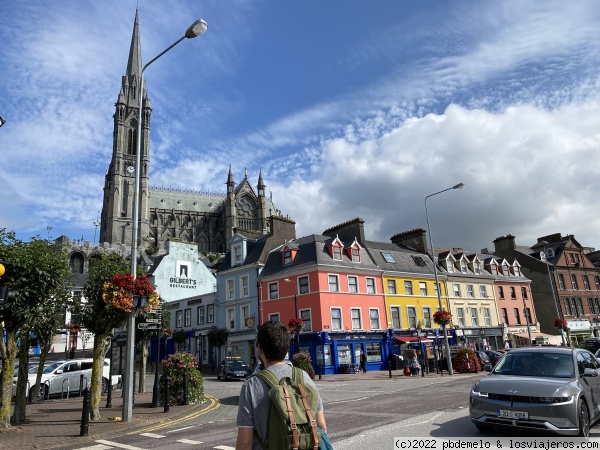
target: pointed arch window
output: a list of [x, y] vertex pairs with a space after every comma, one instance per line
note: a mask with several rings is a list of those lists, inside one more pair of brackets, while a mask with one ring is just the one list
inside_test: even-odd
[[127, 154], [130, 155], [135, 155], [136, 153], [137, 141], [137, 128], [131, 128], [128, 130], [127, 141]]
[[121, 213], [122, 217], [127, 217], [128, 211], [128, 204], [129, 188], [129, 184], [127, 180], [124, 180], [123, 183], [122, 188], [121, 209]]

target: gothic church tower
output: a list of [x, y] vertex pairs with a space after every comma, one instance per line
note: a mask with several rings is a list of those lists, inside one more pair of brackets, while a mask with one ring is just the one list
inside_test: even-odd
[[[139, 97], [142, 68], [140, 39], [139, 34], [138, 12], [136, 12], [126, 74], [122, 78], [122, 85], [115, 105], [112, 158], [105, 179], [103, 203], [101, 215], [100, 243], [131, 245], [133, 209], [133, 202], [135, 190], [135, 171], [139, 101]], [[144, 82], [142, 89], [142, 127], [141, 150], [139, 216], [138, 236], [141, 244], [145, 246], [144, 241], [149, 235], [149, 218], [150, 214], [149, 191], [149, 143], [151, 108]]]

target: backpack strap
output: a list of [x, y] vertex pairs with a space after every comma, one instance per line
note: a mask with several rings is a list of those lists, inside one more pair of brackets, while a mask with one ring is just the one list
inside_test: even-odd
[[284, 392], [286, 404], [286, 407], [288, 414], [290, 422], [290, 426], [292, 434], [292, 450], [298, 450], [300, 444], [296, 421], [294, 417], [292, 406], [291, 407], [290, 394], [288, 388], [283, 383], [281, 386]]
[[267, 369], [263, 369], [255, 374], [254, 376], [257, 376], [267, 383], [271, 388], [279, 386], [279, 381], [273, 373]]
[[305, 411], [309, 420], [309, 422], [313, 439], [313, 450], [318, 450], [319, 444], [319, 440], [317, 434], [318, 433], [317, 428], [316, 421], [313, 417], [311, 413], [311, 409], [308, 404], [305, 390], [303, 384], [297, 383], [298, 387], [300, 391], [303, 405]]

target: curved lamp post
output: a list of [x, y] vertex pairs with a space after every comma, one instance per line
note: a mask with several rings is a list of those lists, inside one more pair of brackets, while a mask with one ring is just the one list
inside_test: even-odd
[[[290, 279], [291, 278], [286, 278], [283, 280], [287, 283], [293, 283], [294, 287], [294, 304], [295, 318], [299, 318], [298, 308], [297, 303], [297, 290], [296, 283], [295, 281]], [[299, 338], [300, 330], [296, 330], [296, 351], [299, 352]]]
[[[430, 228], [427, 205], [427, 200], [431, 197], [453, 189], [461, 189], [465, 186], [463, 183], [459, 183], [450, 188], [448, 188], [425, 197], [425, 205], [427, 225], [427, 229], [429, 236], [432, 260], [433, 262], [435, 279], [439, 308], [439, 310], [444, 310], [441, 298], [441, 293], [438, 276], [436, 259], [434, 254], [434, 250]], [[446, 328], [446, 324], [442, 324], [442, 329], [444, 337], [446, 356], [448, 371], [450, 375], [453, 375], [453, 371], [451, 359], [450, 348]]]
[[[150, 61], [144, 66], [140, 75], [139, 88], [137, 93], [139, 102], [138, 107], [138, 117], [136, 151], [135, 178], [135, 189], [133, 201], [132, 237], [131, 246], [131, 273], [134, 279], [136, 278], [137, 264], [137, 248], [139, 217], [140, 174], [141, 154], [142, 113], [143, 101], [144, 73], [147, 67], [186, 38], [190, 39], [198, 36], [206, 32], [207, 28], [207, 24], [204, 20], [200, 19], [194, 22], [186, 31], [184, 35], [174, 43]], [[132, 418], [132, 413], [134, 384], [134, 361], [135, 310], [128, 314], [127, 321], [127, 333], [126, 356], [125, 378], [123, 388], [123, 404], [122, 421], [129, 422]]]

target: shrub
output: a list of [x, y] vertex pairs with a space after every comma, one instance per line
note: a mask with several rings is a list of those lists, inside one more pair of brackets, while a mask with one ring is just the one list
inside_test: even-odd
[[170, 405], [184, 405], [183, 390], [183, 374], [185, 373], [187, 377], [188, 403], [192, 404], [201, 403], [205, 400], [203, 384], [203, 379], [200, 372], [197, 369], [197, 364], [196, 357], [192, 354], [185, 352], [172, 354], [169, 358], [162, 361], [163, 367], [163, 372], [161, 376], [160, 388], [161, 392], [161, 400], [164, 405], [164, 383], [165, 377], [169, 376]]
[[312, 365], [310, 356], [306, 353], [298, 353], [293, 356], [292, 360], [292, 364], [296, 367], [300, 368], [307, 372], [311, 379], [315, 379], [316, 374], [314, 369]]
[[453, 361], [453, 366], [454, 370], [461, 373], [478, 372], [482, 370], [481, 366], [477, 357], [474, 350], [467, 348], [463, 347], [458, 349], [455, 357]]

